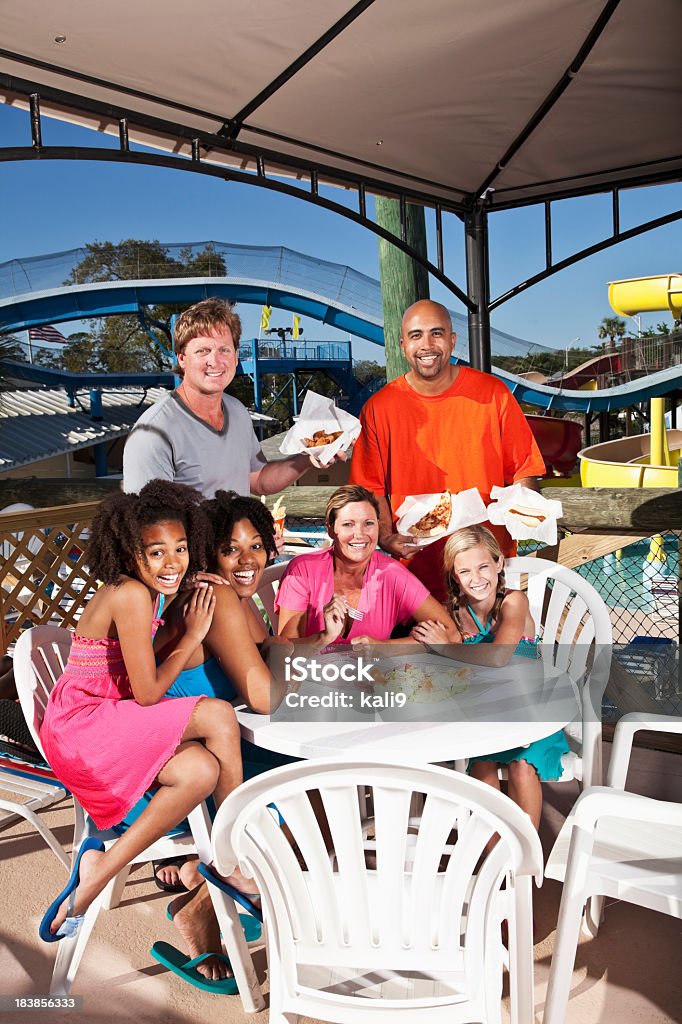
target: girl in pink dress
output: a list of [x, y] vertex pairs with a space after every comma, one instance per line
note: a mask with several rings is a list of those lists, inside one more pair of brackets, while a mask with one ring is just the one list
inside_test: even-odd
[[163, 698], [210, 627], [215, 601], [212, 586], [197, 587], [188, 603], [183, 634], [157, 667], [151, 641], [163, 603], [176, 595], [185, 574], [203, 568], [208, 526], [198, 507], [202, 496], [188, 487], [158, 480], [148, 483], [138, 495], [118, 494], [102, 502], [94, 518], [85, 561], [103, 585], [88, 603], [79, 622], [66, 669], [50, 695], [40, 735], [51, 766], [102, 830], [118, 823], [151, 786], [159, 787], [147, 807], [127, 831], [105, 852], [100, 840], [90, 839], [83, 844], [69, 883], [49, 908], [40, 927], [41, 937], [50, 942], [76, 932], [82, 914], [107, 883], [134, 857], [176, 825], [210, 793], [219, 804], [242, 780], [239, 727], [232, 706], [225, 701], [201, 697]]

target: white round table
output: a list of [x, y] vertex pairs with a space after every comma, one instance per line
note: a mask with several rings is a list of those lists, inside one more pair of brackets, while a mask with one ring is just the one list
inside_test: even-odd
[[[493, 753], [528, 744], [560, 729], [580, 716], [575, 688], [568, 676], [547, 668], [542, 662], [516, 658], [510, 665], [497, 669], [473, 667], [468, 689], [451, 700], [436, 703], [407, 705], [405, 712], [394, 712], [395, 720], [374, 720], [373, 714], [356, 715], [349, 720], [349, 712], [334, 707], [322, 712], [323, 720], [306, 721], [292, 708], [268, 716], [255, 714], [243, 706], [236, 709], [242, 736], [255, 745], [275, 752], [303, 759], [346, 755], [404, 762], [431, 763]], [[331, 688], [318, 685], [319, 695], [332, 692]]]

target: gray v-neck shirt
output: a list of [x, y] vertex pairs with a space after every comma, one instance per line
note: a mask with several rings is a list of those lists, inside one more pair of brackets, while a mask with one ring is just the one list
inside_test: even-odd
[[146, 410], [136, 423], [126, 442], [123, 458], [123, 486], [125, 491], [136, 493], [149, 481], [157, 478], [182, 483], [196, 488], [209, 498], [219, 489], [234, 490], [243, 495], [250, 494], [249, 473], [259, 470], [267, 461], [262, 452], [247, 409], [234, 397], [223, 394], [224, 424], [220, 431], [198, 418], [174, 391]]

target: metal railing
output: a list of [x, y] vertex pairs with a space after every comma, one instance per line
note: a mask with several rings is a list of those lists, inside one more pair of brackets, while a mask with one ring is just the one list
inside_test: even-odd
[[254, 341], [242, 343], [239, 348], [239, 360], [244, 361], [252, 361], [255, 355], [258, 360], [275, 359], [292, 359], [298, 362], [314, 361], [345, 362], [351, 362], [351, 342], [301, 341], [295, 341], [275, 342], [269, 339]]

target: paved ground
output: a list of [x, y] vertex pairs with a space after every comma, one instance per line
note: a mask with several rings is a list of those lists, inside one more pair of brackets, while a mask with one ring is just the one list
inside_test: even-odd
[[[178, 980], [149, 958], [149, 948], [156, 939], [174, 940], [173, 928], [163, 914], [168, 897], [153, 886], [149, 867], [143, 864], [132, 874], [121, 908], [100, 914], [73, 990], [84, 998], [83, 1014], [26, 1011], [0, 1018], [30, 1024], [44, 1024], [52, 1020], [97, 1024], [126, 1021], [178, 1024], [209, 1024], [218, 1019], [225, 1024], [247, 1024], [238, 997], [220, 997], [198, 991]], [[597, 939], [580, 943], [567, 1024], [672, 1024], [682, 1021], [682, 983], [679, 966], [682, 943], [682, 923], [622, 903], [611, 907]], [[62, 867], [36, 834], [23, 823], [0, 832], [0, 888], [3, 912], [0, 921], [0, 994], [44, 994], [48, 991], [55, 949], [38, 940], [37, 923], [64, 876]], [[682, 757], [636, 751], [629, 787], [668, 799], [682, 799]], [[560, 894], [560, 884], [547, 880], [536, 896], [537, 942], [535, 947], [537, 1020], [540, 1024]], [[576, 795], [576, 784], [547, 785], [542, 837], [546, 850]], [[71, 840], [70, 811], [68, 806], [43, 813], [65, 846]], [[261, 949], [256, 955], [256, 966], [267, 994], [266, 957]], [[265, 1024], [268, 1010], [249, 1019]]]

